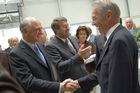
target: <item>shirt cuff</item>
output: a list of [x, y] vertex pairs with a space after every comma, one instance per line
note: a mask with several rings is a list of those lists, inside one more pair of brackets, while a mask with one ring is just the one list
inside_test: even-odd
[[59, 86], [59, 92], [57, 93], [61, 93], [61, 83]]

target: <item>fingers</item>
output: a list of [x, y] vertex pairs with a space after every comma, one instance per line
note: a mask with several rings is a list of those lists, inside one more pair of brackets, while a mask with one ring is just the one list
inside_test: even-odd
[[85, 48], [84, 47], [83, 45], [82, 45], [79, 50], [78, 53], [80, 57], [84, 59], [85, 58], [89, 57], [90, 56], [92, 47], [90, 46], [89, 46]]
[[84, 49], [84, 44], [81, 44], [80, 47], [80, 49]]
[[[79, 88], [79, 85], [78, 82], [71, 79], [67, 79], [61, 83], [61, 89], [63, 90], [64, 93], [72, 93]], [[65, 91], [65, 92], [64, 91]]]

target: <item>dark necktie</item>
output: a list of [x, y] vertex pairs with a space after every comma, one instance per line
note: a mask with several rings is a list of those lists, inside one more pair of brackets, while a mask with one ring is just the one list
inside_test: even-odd
[[43, 55], [36, 44], [34, 45], [34, 49], [36, 53], [39, 57], [44, 63], [44, 65], [45, 63], [48, 68], [48, 65]]

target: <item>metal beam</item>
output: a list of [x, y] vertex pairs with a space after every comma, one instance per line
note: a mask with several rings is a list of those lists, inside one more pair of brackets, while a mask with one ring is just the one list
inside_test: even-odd
[[58, 6], [59, 16], [63, 16], [61, 4], [61, 0], [57, 0], [58, 4]]
[[126, 3], [128, 15], [129, 18], [131, 16], [130, 13], [129, 3], [128, 0], [126, 0]]
[[18, 13], [20, 11], [13, 11], [7, 12], [9, 11], [5, 12], [1, 12], [0, 14], [7, 14], [14, 13]]

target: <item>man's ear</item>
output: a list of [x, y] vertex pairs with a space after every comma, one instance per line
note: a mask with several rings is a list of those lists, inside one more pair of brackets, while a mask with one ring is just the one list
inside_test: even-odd
[[110, 10], [109, 9], [107, 17], [110, 18], [112, 17], [112, 11]]
[[24, 28], [22, 31], [22, 33], [26, 33], [25, 34], [27, 33], [27, 29]]
[[57, 29], [54, 31], [56, 35], [58, 34], [58, 30]]

